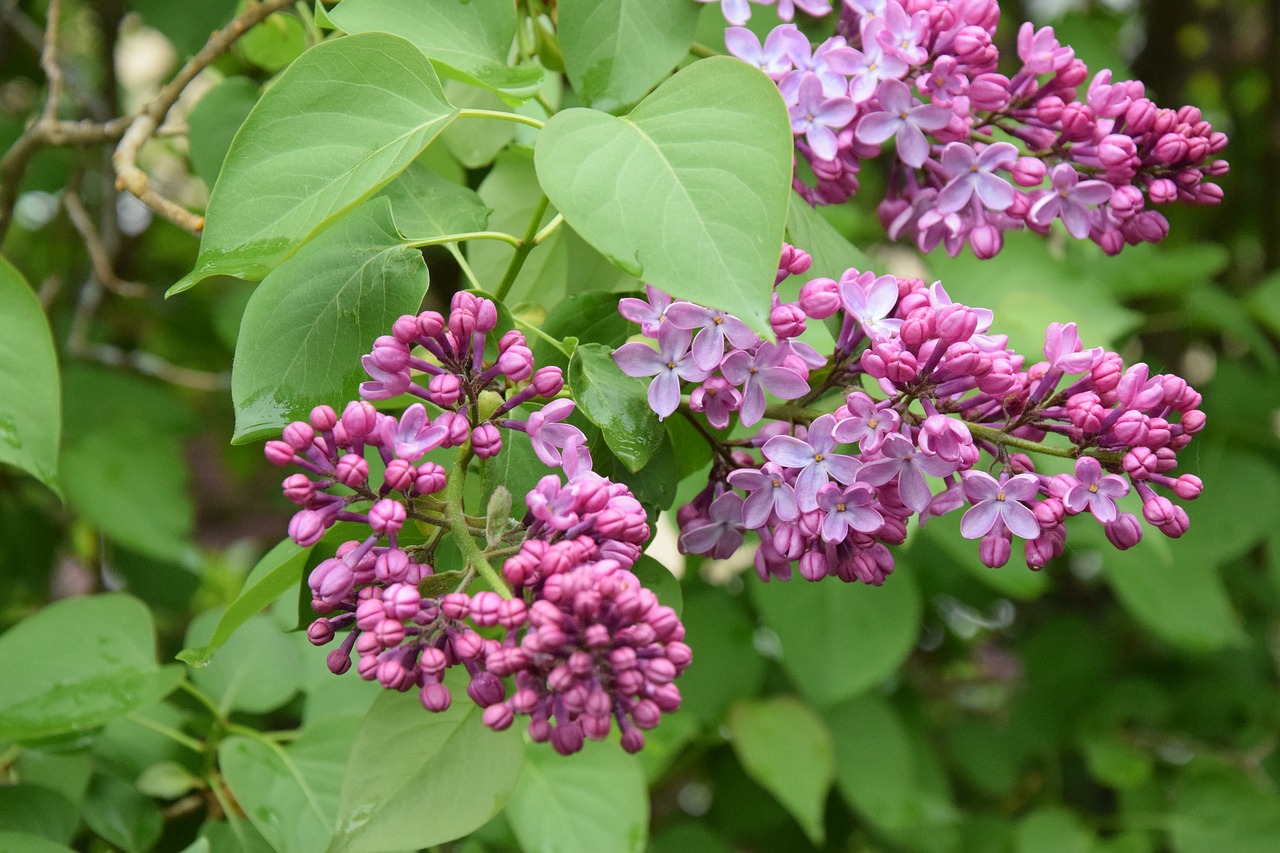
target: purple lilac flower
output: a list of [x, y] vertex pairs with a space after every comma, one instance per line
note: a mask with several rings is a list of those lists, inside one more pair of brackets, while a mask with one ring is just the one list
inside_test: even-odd
[[876, 88], [876, 97], [883, 109], [865, 114], [858, 122], [854, 131], [856, 138], [863, 143], [877, 145], [895, 136], [899, 159], [913, 168], [920, 168], [929, 157], [930, 146], [924, 132], [935, 132], [947, 126], [951, 116], [951, 110], [937, 105], [922, 105], [916, 102], [906, 84], [896, 79], [885, 79]]
[[987, 473], [979, 471], [967, 471], [963, 476], [965, 495], [973, 505], [961, 519], [961, 534], [968, 539], [980, 539], [993, 530], [1005, 529], [1024, 539], [1036, 539], [1042, 529], [1033, 512], [1024, 504], [1036, 496], [1040, 487], [1036, 477], [1030, 474], [1020, 474], [1010, 477], [1003, 475], [999, 481]]
[[525, 429], [530, 439], [535, 453], [542, 462], [549, 466], [559, 466], [563, 464], [562, 450], [572, 445], [580, 445], [585, 441], [585, 437], [579, 429], [571, 424], [561, 423], [575, 408], [575, 402], [567, 400], [554, 400], [529, 416]]
[[1110, 183], [1097, 180], [1080, 181], [1078, 172], [1069, 163], [1057, 164], [1050, 173], [1052, 188], [1040, 192], [1028, 211], [1028, 219], [1036, 225], [1047, 226], [1056, 218], [1060, 216], [1070, 235], [1077, 239], [1083, 239], [1089, 235], [1095, 217], [1086, 206], [1102, 204], [1110, 199], [1115, 190]]
[[898, 300], [898, 290], [896, 277], [889, 275], [876, 277], [873, 273], [867, 272], [857, 276], [857, 270], [850, 269], [842, 276], [839, 283], [839, 291], [843, 307], [855, 319], [860, 323], [866, 334], [874, 338], [894, 336], [901, 327], [901, 319], [890, 316]]
[[979, 155], [971, 145], [952, 141], [944, 147], [941, 160], [944, 172], [951, 178], [938, 194], [938, 211], [943, 214], [958, 211], [966, 206], [975, 195], [988, 210], [1005, 211], [1014, 203], [1015, 190], [1008, 182], [994, 174], [995, 169], [1011, 167], [1018, 157], [1017, 149], [1008, 142], [997, 142], [986, 146]]
[[621, 298], [619, 302], [619, 311], [623, 317], [640, 325], [643, 334], [648, 337], [657, 337], [659, 326], [664, 318], [665, 313], [672, 302], [671, 297], [651, 285], [645, 285], [647, 301], [632, 297]]
[[679, 537], [680, 548], [687, 553], [703, 554], [718, 559], [725, 559], [733, 555], [743, 543], [742, 531], [744, 520], [743, 498], [733, 492], [726, 492], [711, 503], [708, 513], [708, 520], [686, 528]]
[[1128, 494], [1130, 486], [1122, 477], [1103, 473], [1100, 463], [1092, 457], [1085, 456], [1078, 459], [1075, 466], [1075, 477], [1078, 482], [1067, 491], [1063, 499], [1066, 509], [1074, 515], [1089, 510], [1101, 523], [1107, 524], [1116, 521], [1119, 514], [1114, 501]]
[[636, 377], [655, 376], [648, 389], [648, 397], [651, 408], [663, 419], [674, 412], [680, 401], [680, 379], [702, 383], [711, 373], [696, 366], [689, 351], [693, 333], [667, 322], [662, 324], [659, 330], [657, 350], [643, 343], [637, 342], [626, 344], [613, 353], [614, 360], [625, 375]]
[[726, 338], [735, 347], [748, 348], [760, 340], [754, 331], [739, 319], [720, 310], [708, 308], [688, 302], [679, 301], [672, 304], [666, 311], [666, 320], [678, 328], [688, 330], [698, 330], [692, 346], [693, 361], [701, 370], [714, 371], [723, 359]]
[[894, 434], [886, 437], [879, 450], [883, 458], [866, 463], [858, 475], [860, 481], [878, 486], [896, 480], [899, 496], [905, 506], [918, 513], [926, 510], [933, 496], [924, 475], [943, 477], [954, 473], [958, 466], [957, 461], [950, 461], [923, 453], [911, 440], [900, 434]]
[[867, 483], [857, 482], [843, 489], [830, 482], [820, 490], [817, 499], [819, 508], [825, 512], [821, 527], [821, 537], [828, 542], [840, 542], [854, 531], [862, 533], [873, 533], [884, 524], [883, 516], [873, 508], [875, 492]]
[[845, 97], [826, 97], [823, 91], [822, 81], [815, 75], [806, 73], [799, 82], [797, 102], [789, 108], [793, 133], [805, 135], [806, 142], [820, 160], [833, 160], [836, 156], [838, 148], [837, 138], [833, 130], [841, 128], [849, 123], [855, 115], [856, 109], [852, 101]]
[[742, 388], [742, 403], [740, 419], [743, 426], [752, 426], [760, 420], [766, 408], [765, 390], [783, 400], [798, 399], [810, 390], [808, 384], [798, 371], [786, 364], [790, 351], [790, 344], [780, 344], [763, 343], [753, 350], [738, 350], [728, 356], [721, 367], [722, 374], [732, 384]]
[[733, 486], [750, 493], [744, 502], [742, 524], [746, 529], [758, 529], [765, 526], [772, 517], [776, 516], [779, 521], [793, 521], [799, 516], [799, 508], [793, 487], [787, 481], [781, 466], [769, 461], [760, 469], [738, 469], [728, 474], [728, 482]]
[[817, 509], [817, 494], [821, 486], [834, 479], [844, 484], [851, 484], [857, 476], [862, 464], [852, 456], [835, 453], [836, 442], [832, 434], [835, 424], [834, 416], [824, 415], [815, 420], [808, 429], [808, 442], [791, 436], [774, 436], [764, 444], [763, 453], [769, 460], [786, 467], [801, 469], [795, 480], [795, 488], [798, 505], [802, 513]]
[[850, 416], [839, 421], [834, 433], [838, 441], [846, 443], [858, 443], [861, 453], [868, 454], [877, 452], [887, 436], [897, 432], [900, 422], [900, 418], [896, 411], [889, 407], [879, 407], [869, 396], [862, 392], [852, 392], [846, 399], [846, 408]]
[[770, 31], [763, 44], [753, 32], [745, 28], [736, 26], [725, 29], [725, 42], [729, 53], [746, 62], [759, 68], [776, 81], [792, 69], [792, 63], [787, 54], [786, 39], [787, 28], [777, 27]]

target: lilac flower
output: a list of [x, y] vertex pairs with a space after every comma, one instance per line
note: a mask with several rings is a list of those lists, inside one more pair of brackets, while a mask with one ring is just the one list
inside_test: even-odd
[[362, 397], [367, 400], [384, 400], [393, 398], [407, 391], [411, 384], [411, 374], [407, 367], [398, 371], [388, 371], [381, 368], [371, 355], [365, 355], [361, 357], [362, 365], [372, 380], [360, 384], [359, 391]]
[[1114, 522], [1119, 515], [1114, 501], [1129, 493], [1129, 484], [1121, 477], [1111, 474], [1103, 474], [1100, 463], [1094, 458], [1086, 456], [1078, 459], [1075, 468], [1075, 476], [1079, 483], [1070, 488], [1063, 498], [1063, 502], [1069, 512], [1075, 514], [1088, 510], [1103, 524]]
[[1061, 46], [1056, 39], [1053, 28], [1049, 26], [1036, 31], [1032, 22], [1023, 22], [1017, 37], [1017, 52], [1028, 70], [1035, 74], [1051, 73], [1065, 68], [1075, 56], [1072, 48]]
[[938, 194], [938, 211], [943, 214], [958, 211], [968, 205], [975, 194], [988, 210], [1005, 211], [1014, 203], [1015, 190], [1008, 182], [993, 173], [995, 169], [1011, 167], [1017, 161], [1018, 149], [1008, 142], [997, 142], [986, 146], [980, 155], [970, 145], [953, 141], [944, 147], [941, 160], [944, 172], [952, 178]]
[[896, 135], [898, 157], [912, 168], [920, 168], [929, 157], [930, 145], [923, 133], [937, 131], [947, 126], [952, 113], [949, 109], [936, 105], [921, 105], [914, 99], [908, 86], [898, 79], [885, 79], [877, 86], [876, 96], [884, 110], [863, 115], [855, 127], [855, 136], [861, 142], [877, 145]]
[[1069, 233], [1077, 239], [1084, 239], [1090, 232], [1095, 217], [1085, 206], [1101, 204], [1109, 200], [1114, 190], [1111, 184], [1100, 180], [1079, 181], [1079, 176], [1074, 167], [1067, 163], [1061, 163], [1055, 167], [1050, 174], [1052, 189], [1043, 190], [1032, 204], [1027, 215], [1029, 220], [1037, 225], [1046, 226], [1060, 216]]
[[1100, 346], [1087, 350], [1082, 350], [1075, 323], [1061, 324], [1054, 322], [1049, 324], [1046, 333], [1044, 353], [1052, 371], [1068, 374], [1076, 374], [1088, 371], [1102, 356], [1104, 351]]
[[836, 67], [847, 58], [848, 49], [843, 38], [837, 37], [830, 39], [813, 49], [808, 40], [793, 24], [777, 28], [783, 31], [785, 50], [793, 65], [793, 70], [778, 81], [779, 90], [788, 106], [798, 103], [800, 85], [806, 77], [816, 76], [822, 85], [822, 94], [828, 98], [846, 97], [848, 84], [845, 77]]
[[614, 352], [613, 358], [623, 373], [635, 377], [655, 376], [648, 389], [648, 398], [651, 407], [663, 420], [676, 410], [680, 400], [680, 380], [685, 379], [692, 382], [700, 382], [708, 378], [710, 372], [697, 367], [689, 352], [692, 334], [688, 329], [681, 329], [670, 323], [662, 323], [658, 336], [658, 351], [641, 342], [626, 344]]
[[[722, 13], [726, 21], [735, 26], [742, 26], [751, 18], [751, 12], [748, 5], [748, 0], [697, 0], [697, 2], [703, 3], [720, 2]], [[751, 0], [751, 2], [761, 5], [769, 5], [774, 0]]]
[[793, 133], [805, 135], [806, 141], [816, 157], [826, 161], [834, 160], [838, 151], [838, 142], [833, 129], [843, 128], [852, 120], [856, 111], [853, 102], [846, 97], [825, 97], [822, 83], [816, 75], [806, 73], [800, 81], [797, 102], [789, 108]]
[[841, 53], [839, 59], [833, 56], [828, 63], [832, 69], [849, 77], [849, 95], [856, 105], [869, 100], [882, 80], [903, 78], [909, 70], [908, 64], [895, 54], [886, 52], [873, 35], [884, 27], [883, 17], [874, 17], [864, 22], [861, 31], [862, 50], [852, 49]]
[[564, 458], [561, 451], [571, 446], [581, 445], [586, 439], [579, 429], [571, 424], [561, 423], [575, 408], [575, 402], [565, 399], [551, 402], [529, 416], [525, 429], [531, 441], [535, 453], [542, 462], [549, 466], [559, 466], [563, 464]]
[[695, 364], [703, 370], [714, 371], [719, 365], [723, 357], [726, 337], [736, 348], [748, 348], [760, 340], [754, 331], [739, 319], [722, 311], [679, 300], [668, 308], [665, 315], [668, 322], [678, 328], [688, 330], [699, 330], [693, 341], [692, 352]]
[[1039, 483], [1034, 475], [1024, 473], [1009, 477], [1002, 475], [999, 481], [985, 472], [969, 471], [962, 475], [966, 497], [973, 505], [961, 519], [961, 534], [966, 539], [979, 539], [1000, 526], [1025, 539], [1034, 539], [1040, 535], [1041, 528], [1033, 512], [1023, 503], [1034, 498], [1039, 490]]
[[899, 495], [904, 505], [918, 513], [928, 507], [933, 496], [924, 475], [942, 477], [955, 473], [958, 463], [927, 455], [920, 451], [912, 441], [899, 433], [887, 436], [880, 448], [883, 458], [865, 464], [857, 477], [861, 481], [880, 486], [896, 479]]
[[830, 13], [832, 9], [828, 0], [777, 0], [777, 14], [782, 21], [793, 21], [795, 8], [799, 8], [807, 14], [814, 17], [819, 17]]
[[873, 533], [884, 524], [883, 516], [872, 507], [875, 497], [874, 491], [867, 483], [857, 482], [842, 490], [838, 486], [829, 483], [820, 490], [818, 497], [819, 508], [826, 513], [821, 526], [821, 537], [828, 542], [839, 542], [844, 540], [851, 530], [866, 533]]
[[712, 376], [702, 385], [690, 394], [690, 409], [703, 412], [712, 426], [718, 429], [724, 429], [729, 425], [731, 413], [738, 410], [742, 403], [742, 394], [721, 376]]
[[809, 426], [808, 442], [791, 436], [775, 436], [764, 443], [763, 452], [766, 458], [785, 467], [801, 469], [795, 481], [795, 489], [799, 510], [807, 512], [817, 509], [817, 494], [821, 486], [834, 479], [844, 484], [852, 484], [862, 464], [852, 456], [835, 453], [836, 443], [832, 433], [836, 422], [832, 415], [822, 415]]
[[944, 55], [935, 60], [931, 71], [917, 78], [917, 85], [922, 94], [928, 95], [932, 103], [942, 106], [951, 106], [955, 99], [965, 94], [968, 89], [968, 80], [965, 75], [957, 71], [957, 61], [954, 56]]
[[645, 289], [648, 301], [632, 297], [619, 299], [619, 313], [625, 318], [640, 325], [642, 333], [648, 337], [657, 337], [659, 327], [672, 301], [671, 297], [651, 285], [646, 285]]
[[748, 529], [761, 529], [775, 513], [779, 521], [793, 521], [799, 516], [799, 509], [793, 487], [787, 483], [784, 472], [776, 463], [768, 462], [760, 469], [738, 469], [727, 475], [730, 485], [750, 493], [743, 503], [743, 526]]
[[839, 442], [850, 443], [857, 443], [862, 453], [876, 453], [887, 436], [896, 432], [900, 423], [899, 415], [891, 408], [880, 408], [869, 396], [862, 392], [852, 392], [846, 399], [846, 408], [851, 415], [840, 421], [833, 432]]
[[394, 417], [387, 416], [380, 424], [380, 430], [384, 444], [393, 446], [396, 457], [415, 462], [428, 452], [442, 445], [448, 436], [447, 428], [429, 423], [424, 405], [419, 403], [411, 406], [404, 412], [398, 423]]
[[811, 390], [801, 373], [785, 364], [790, 353], [788, 344], [779, 345], [763, 343], [753, 350], [738, 350], [728, 356], [721, 367], [724, 377], [733, 384], [742, 388], [742, 403], [740, 419], [743, 426], [752, 426], [762, 418], [766, 407], [765, 390], [784, 400], [796, 399]]
[[770, 32], [762, 45], [757, 36], [748, 29], [740, 27], [730, 27], [725, 30], [725, 43], [729, 53], [742, 60], [761, 69], [767, 75], [776, 81], [792, 69], [792, 63], [787, 54], [786, 35], [787, 28], [777, 27]]
[[680, 546], [687, 553], [703, 554], [719, 559], [725, 559], [733, 555], [743, 542], [741, 530], [743, 525], [743, 498], [733, 492], [726, 492], [712, 502], [708, 511], [709, 519], [699, 524], [693, 525], [683, 531], [679, 539]]
[[901, 326], [902, 320], [890, 317], [898, 300], [897, 279], [891, 275], [876, 277], [870, 271], [854, 277], [855, 270], [849, 270], [839, 281], [839, 291], [842, 303], [846, 311], [860, 323], [868, 336], [881, 338], [896, 335]]
[[928, 51], [924, 43], [928, 39], [929, 29], [929, 14], [921, 10], [909, 17], [901, 5], [894, 3], [886, 6], [884, 10], [884, 28], [877, 33], [877, 40], [881, 46], [912, 66], [923, 64], [928, 57]]

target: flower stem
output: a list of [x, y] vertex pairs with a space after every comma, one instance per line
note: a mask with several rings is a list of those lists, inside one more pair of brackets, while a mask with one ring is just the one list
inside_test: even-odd
[[510, 112], [479, 109], [467, 108], [458, 110], [455, 119], [468, 118], [482, 118], [508, 121], [541, 129], [544, 125], [543, 121], [532, 117]]
[[549, 199], [544, 193], [535, 207], [524, 237], [516, 246], [515, 252], [501, 281], [493, 293], [495, 300], [501, 302], [506, 298], [528, 255], [535, 246], [541, 220], [549, 205]]
[[430, 246], [439, 245], [463, 241], [487, 239], [505, 242], [517, 248], [521, 246], [521, 239], [505, 232], [491, 231], [479, 231], [477, 232], [463, 232], [437, 236], [411, 241], [405, 244], [407, 248], [424, 248]]
[[449, 474], [445, 493], [446, 513], [455, 542], [468, 566], [473, 567], [484, 578], [491, 588], [505, 599], [510, 599], [513, 595], [501, 575], [491, 566], [471, 535], [464, 511], [464, 489], [467, 465], [472, 455], [470, 443], [459, 448], [455, 463]]
[[204, 743], [177, 730], [145, 717], [137, 713], [131, 713], [125, 718], [132, 722], [160, 734], [178, 743], [199, 754], [203, 754], [205, 750]]

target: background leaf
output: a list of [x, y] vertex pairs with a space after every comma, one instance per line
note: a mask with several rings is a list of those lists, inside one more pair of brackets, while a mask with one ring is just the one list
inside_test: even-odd
[[0, 463], [13, 465], [31, 474], [51, 488], [57, 491], [58, 449], [61, 421], [58, 367], [51, 333], [38, 299], [19, 271], [0, 255]]
[[[224, 645], [221, 653], [206, 666], [191, 670], [191, 678], [215, 700], [224, 715], [232, 710], [261, 713], [280, 707], [296, 693], [301, 685], [301, 678], [298, 644], [284, 634], [271, 619], [264, 615], [255, 615], [246, 620]], [[219, 611], [207, 611], [194, 619], [187, 631], [187, 646], [205, 645], [223, 614]]]
[[648, 402], [646, 381], [623, 375], [612, 358], [612, 348], [601, 344], [583, 344], [576, 348], [571, 359], [567, 378], [579, 411], [600, 429], [611, 451], [633, 472], [640, 472], [660, 447], [666, 435]]

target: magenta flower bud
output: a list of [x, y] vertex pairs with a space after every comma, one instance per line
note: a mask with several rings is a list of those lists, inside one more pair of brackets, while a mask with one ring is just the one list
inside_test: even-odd
[[1145, 200], [1140, 189], [1130, 184], [1116, 188], [1108, 202], [1112, 210], [1122, 218], [1127, 218], [1133, 214], [1142, 210], [1145, 205]]
[[1093, 137], [1096, 126], [1096, 118], [1093, 111], [1088, 105], [1079, 103], [1072, 103], [1064, 106], [1060, 118], [1063, 138], [1071, 142], [1080, 142], [1089, 140]]
[[362, 456], [355, 454], [347, 454], [338, 460], [336, 467], [336, 479], [342, 484], [352, 488], [356, 488], [366, 484], [369, 476], [368, 463]]
[[1111, 544], [1119, 550], [1126, 550], [1137, 544], [1142, 539], [1142, 529], [1137, 517], [1129, 513], [1121, 513], [1114, 521], [1104, 525], [1104, 531]]
[[1044, 179], [1047, 170], [1044, 162], [1037, 158], [1031, 157], [1021, 157], [1015, 163], [1011, 171], [1015, 184], [1022, 187], [1035, 187], [1040, 185]]
[[422, 686], [420, 693], [420, 700], [425, 710], [433, 712], [442, 712], [451, 706], [451, 696], [448, 688], [438, 682], [428, 682]]
[[[363, 632], [372, 632], [387, 616], [383, 602], [375, 598], [368, 598], [358, 602], [355, 613], [355, 626]], [[360, 637], [360, 642], [364, 642], [371, 634], [366, 633]]]
[[490, 627], [497, 624], [499, 611], [503, 603], [503, 599], [494, 591], [485, 590], [477, 593], [470, 598], [469, 611], [471, 620], [481, 627]]
[[641, 699], [632, 710], [631, 716], [636, 725], [642, 729], [652, 729], [658, 725], [661, 715], [661, 710], [654, 701], [647, 699]]
[[439, 336], [445, 327], [444, 318], [438, 312], [432, 311], [427, 311], [419, 314], [416, 318], [419, 335], [426, 338], [435, 338]]
[[310, 447], [315, 437], [315, 432], [307, 422], [296, 421], [287, 425], [283, 431], [283, 440], [296, 451], [302, 451]]
[[322, 617], [314, 621], [308, 626], [307, 633], [308, 639], [313, 645], [320, 646], [324, 645], [332, 641], [335, 635], [334, 628], [328, 619]]
[[774, 308], [770, 315], [770, 325], [778, 339], [796, 337], [804, 333], [807, 327], [805, 322], [806, 314], [798, 304], [783, 304]]
[[1056, 124], [1061, 118], [1066, 105], [1062, 98], [1055, 95], [1047, 95], [1040, 98], [1034, 103], [1035, 117], [1041, 122], [1049, 125]]
[[417, 472], [414, 482], [414, 489], [420, 494], [433, 494], [443, 489], [446, 484], [446, 470], [435, 462], [423, 462], [417, 468]]
[[455, 405], [461, 396], [461, 380], [455, 374], [440, 374], [432, 377], [428, 384], [427, 395], [430, 401], [442, 407], [451, 407]]
[[1003, 235], [1000, 229], [987, 223], [977, 226], [970, 231], [968, 237], [969, 244], [977, 258], [984, 260], [990, 259], [999, 253], [1003, 246]]
[[514, 719], [514, 710], [505, 704], [492, 704], [485, 709], [482, 718], [483, 723], [493, 731], [503, 731], [510, 727]]
[[1184, 500], [1194, 500], [1199, 496], [1203, 488], [1203, 484], [1200, 478], [1191, 474], [1184, 474], [1178, 478], [1174, 485], [1173, 490], [1178, 497]]
[[379, 368], [388, 373], [398, 373], [407, 367], [410, 359], [410, 352], [408, 344], [396, 337], [383, 335], [376, 339], [370, 355], [372, 362]]
[[465, 347], [465, 342], [477, 329], [477, 318], [471, 310], [454, 306], [451, 310], [448, 320], [448, 327], [450, 332], [459, 343], [461, 347]]
[[475, 632], [468, 629], [463, 630], [450, 635], [450, 646], [459, 660], [468, 661], [476, 660], [484, 654], [485, 648], [485, 639]]
[[529, 378], [533, 372], [533, 360], [531, 351], [527, 347], [519, 346], [513, 346], [500, 355], [496, 364], [497, 369], [511, 380], [517, 382], [523, 381]]
[[391, 648], [397, 646], [404, 639], [405, 633], [404, 625], [398, 620], [386, 618], [380, 621], [374, 630], [374, 634], [379, 644], [384, 648]]
[[664, 653], [666, 657], [675, 667], [678, 672], [681, 672], [689, 666], [693, 657], [691, 648], [686, 644], [682, 642], [671, 642], [666, 645]]
[[1133, 139], [1123, 134], [1111, 134], [1104, 137], [1098, 145], [1098, 158], [1108, 170], [1109, 175], [1113, 174], [1121, 176], [1131, 175], [1136, 171], [1137, 161], [1137, 150]]
[[418, 336], [420, 332], [417, 322], [417, 318], [413, 315], [405, 314], [396, 319], [392, 325], [392, 332], [397, 340], [406, 344], [412, 344]]
[[1033, 570], [1038, 570], [1042, 568], [1051, 560], [1060, 555], [1062, 549], [1060, 539], [1051, 532], [1047, 532], [1032, 540], [1027, 540], [1024, 544], [1024, 556], [1027, 566]]
[[1126, 453], [1122, 461], [1122, 466], [1134, 481], [1148, 480], [1153, 474], [1158, 474], [1159, 460], [1155, 452], [1145, 447], [1135, 447]]
[[322, 562], [309, 576], [308, 583], [316, 599], [328, 605], [335, 605], [352, 592], [354, 580], [352, 570], [342, 560], [331, 558]]
[[295, 454], [293, 447], [285, 441], [273, 440], [266, 443], [264, 450], [264, 454], [271, 464], [282, 467], [292, 462]]
[[563, 389], [564, 384], [563, 373], [559, 367], [544, 367], [535, 372], [532, 378], [532, 386], [538, 396], [548, 398], [553, 397]]
[[420, 655], [419, 667], [429, 678], [439, 678], [448, 666], [447, 656], [441, 649], [433, 647], [424, 647]]
[[513, 329], [503, 334], [499, 340], [497, 349], [500, 354], [505, 352], [513, 346], [518, 346], [527, 347], [527, 342], [523, 335], [518, 331]]
[[926, 308], [911, 312], [902, 323], [899, 332], [902, 341], [913, 351], [918, 351], [923, 344], [933, 338], [936, 334], [935, 315], [931, 309]]
[[442, 614], [445, 618], [456, 621], [466, 619], [469, 613], [471, 597], [464, 593], [450, 593], [440, 598], [440, 606]]
[[472, 678], [467, 690], [468, 695], [480, 708], [487, 708], [501, 702], [505, 699], [505, 688], [501, 680], [489, 672], [479, 671]]
[[799, 306], [810, 317], [814, 319], [824, 319], [833, 315], [840, 309], [841, 305], [838, 283], [830, 278], [816, 278], [802, 286], [799, 296]]
[[1167, 236], [1169, 229], [1168, 220], [1162, 215], [1154, 211], [1146, 211], [1134, 218], [1131, 224], [1134, 234], [1143, 242], [1159, 242]]
[[632, 754], [636, 754], [644, 747], [645, 741], [644, 734], [636, 728], [630, 728], [623, 731], [620, 742], [625, 752]]
[[351, 661], [349, 653], [341, 648], [330, 651], [326, 658], [326, 665], [331, 672], [336, 675], [341, 675], [350, 669]]
[[376, 679], [380, 663], [377, 654], [367, 654], [360, 657], [356, 667], [358, 675], [362, 680], [371, 681]]
[[1166, 178], [1160, 178], [1151, 181], [1148, 185], [1148, 192], [1152, 202], [1157, 204], [1170, 203], [1176, 201], [1177, 197], [1177, 186], [1173, 181]]
[[300, 506], [304, 506], [313, 498], [317, 491], [317, 484], [301, 473], [291, 475], [282, 482], [282, 490], [285, 497], [293, 503]]
[[996, 73], [984, 73], [976, 76], [970, 83], [968, 94], [972, 108], [983, 111], [992, 112], [1003, 110], [1010, 102], [1010, 92], [1011, 84], [1009, 78]]
[[332, 520], [332, 514], [324, 514], [311, 510], [304, 509], [294, 515], [291, 519], [288, 526], [288, 534], [300, 547], [309, 547], [317, 543], [323, 536], [328, 525]]
[[983, 564], [991, 568], [1000, 568], [1007, 563], [1011, 555], [1011, 541], [1004, 529], [998, 526], [982, 537], [979, 550], [979, 555]]
[[808, 551], [799, 558], [799, 570], [802, 577], [811, 582], [817, 582], [828, 575], [828, 562], [824, 554], [819, 551]]
[[1042, 529], [1049, 529], [1060, 525], [1066, 514], [1065, 508], [1062, 501], [1056, 498], [1047, 498], [1035, 504], [1031, 509]]
[[465, 415], [446, 411], [436, 418], [435, 425], [443, 427], [446, 432], [446, 438], [441, 446], [448, 447], [454, 447], [462, 445], [468, 440], [470, 433], [470, 425]]
[[502, 449], [502, 440], [499, 431], [494, 425], [486, 423], [479, 426], [471, 431], [471, 444], [476, 456], [482, 459], [487, 459], [497, 455]]
[[672, 713], [678, 710], [682, 701], [681, 693], [676, 685], [669, 683], [656, 686], [652, 693], [652, 699], [662, 712]]
[[313, 408], [309, 414], [309, 421], [312, 428], [319, 432], [331, 431], [337, 423], [337, 416], [334, 410], [329, 406], [325, 405], [321, 405]]
[[553, 748], [561, 755], [569, 755], [574, 754], [581, 750], [584, 742], [584, 736], [579, 726], [575, 723], [561, 723], [551, 733], [550, 738]]
[[389, 498], [380, 500], [372, 506], [369, 512], [369, 524], [373, 531], [382, 535], [394, 535], [402, 528], [407, 517], [405, 507], [397, 501]]
[[496, 326], [498, 321], [498, 315], [495, 303], [489, 299], [479, 298], [477, 302], [475, 311], [477, 331], [486, 332], [493, 330]]
[[366, 401], [353, 401], [347, 405], [341, 418], [341, 423], [349, 438], [353, 442], [359, 442], [376, 430], [378, 414], [373, 405]]
[[395, 458], [387, 465], [383, 475], [386, 486], [392, 489], [400, 491], [408, 491], [415, 481], [417, 472], [413, 465], [407, 460], [400, 458]]

